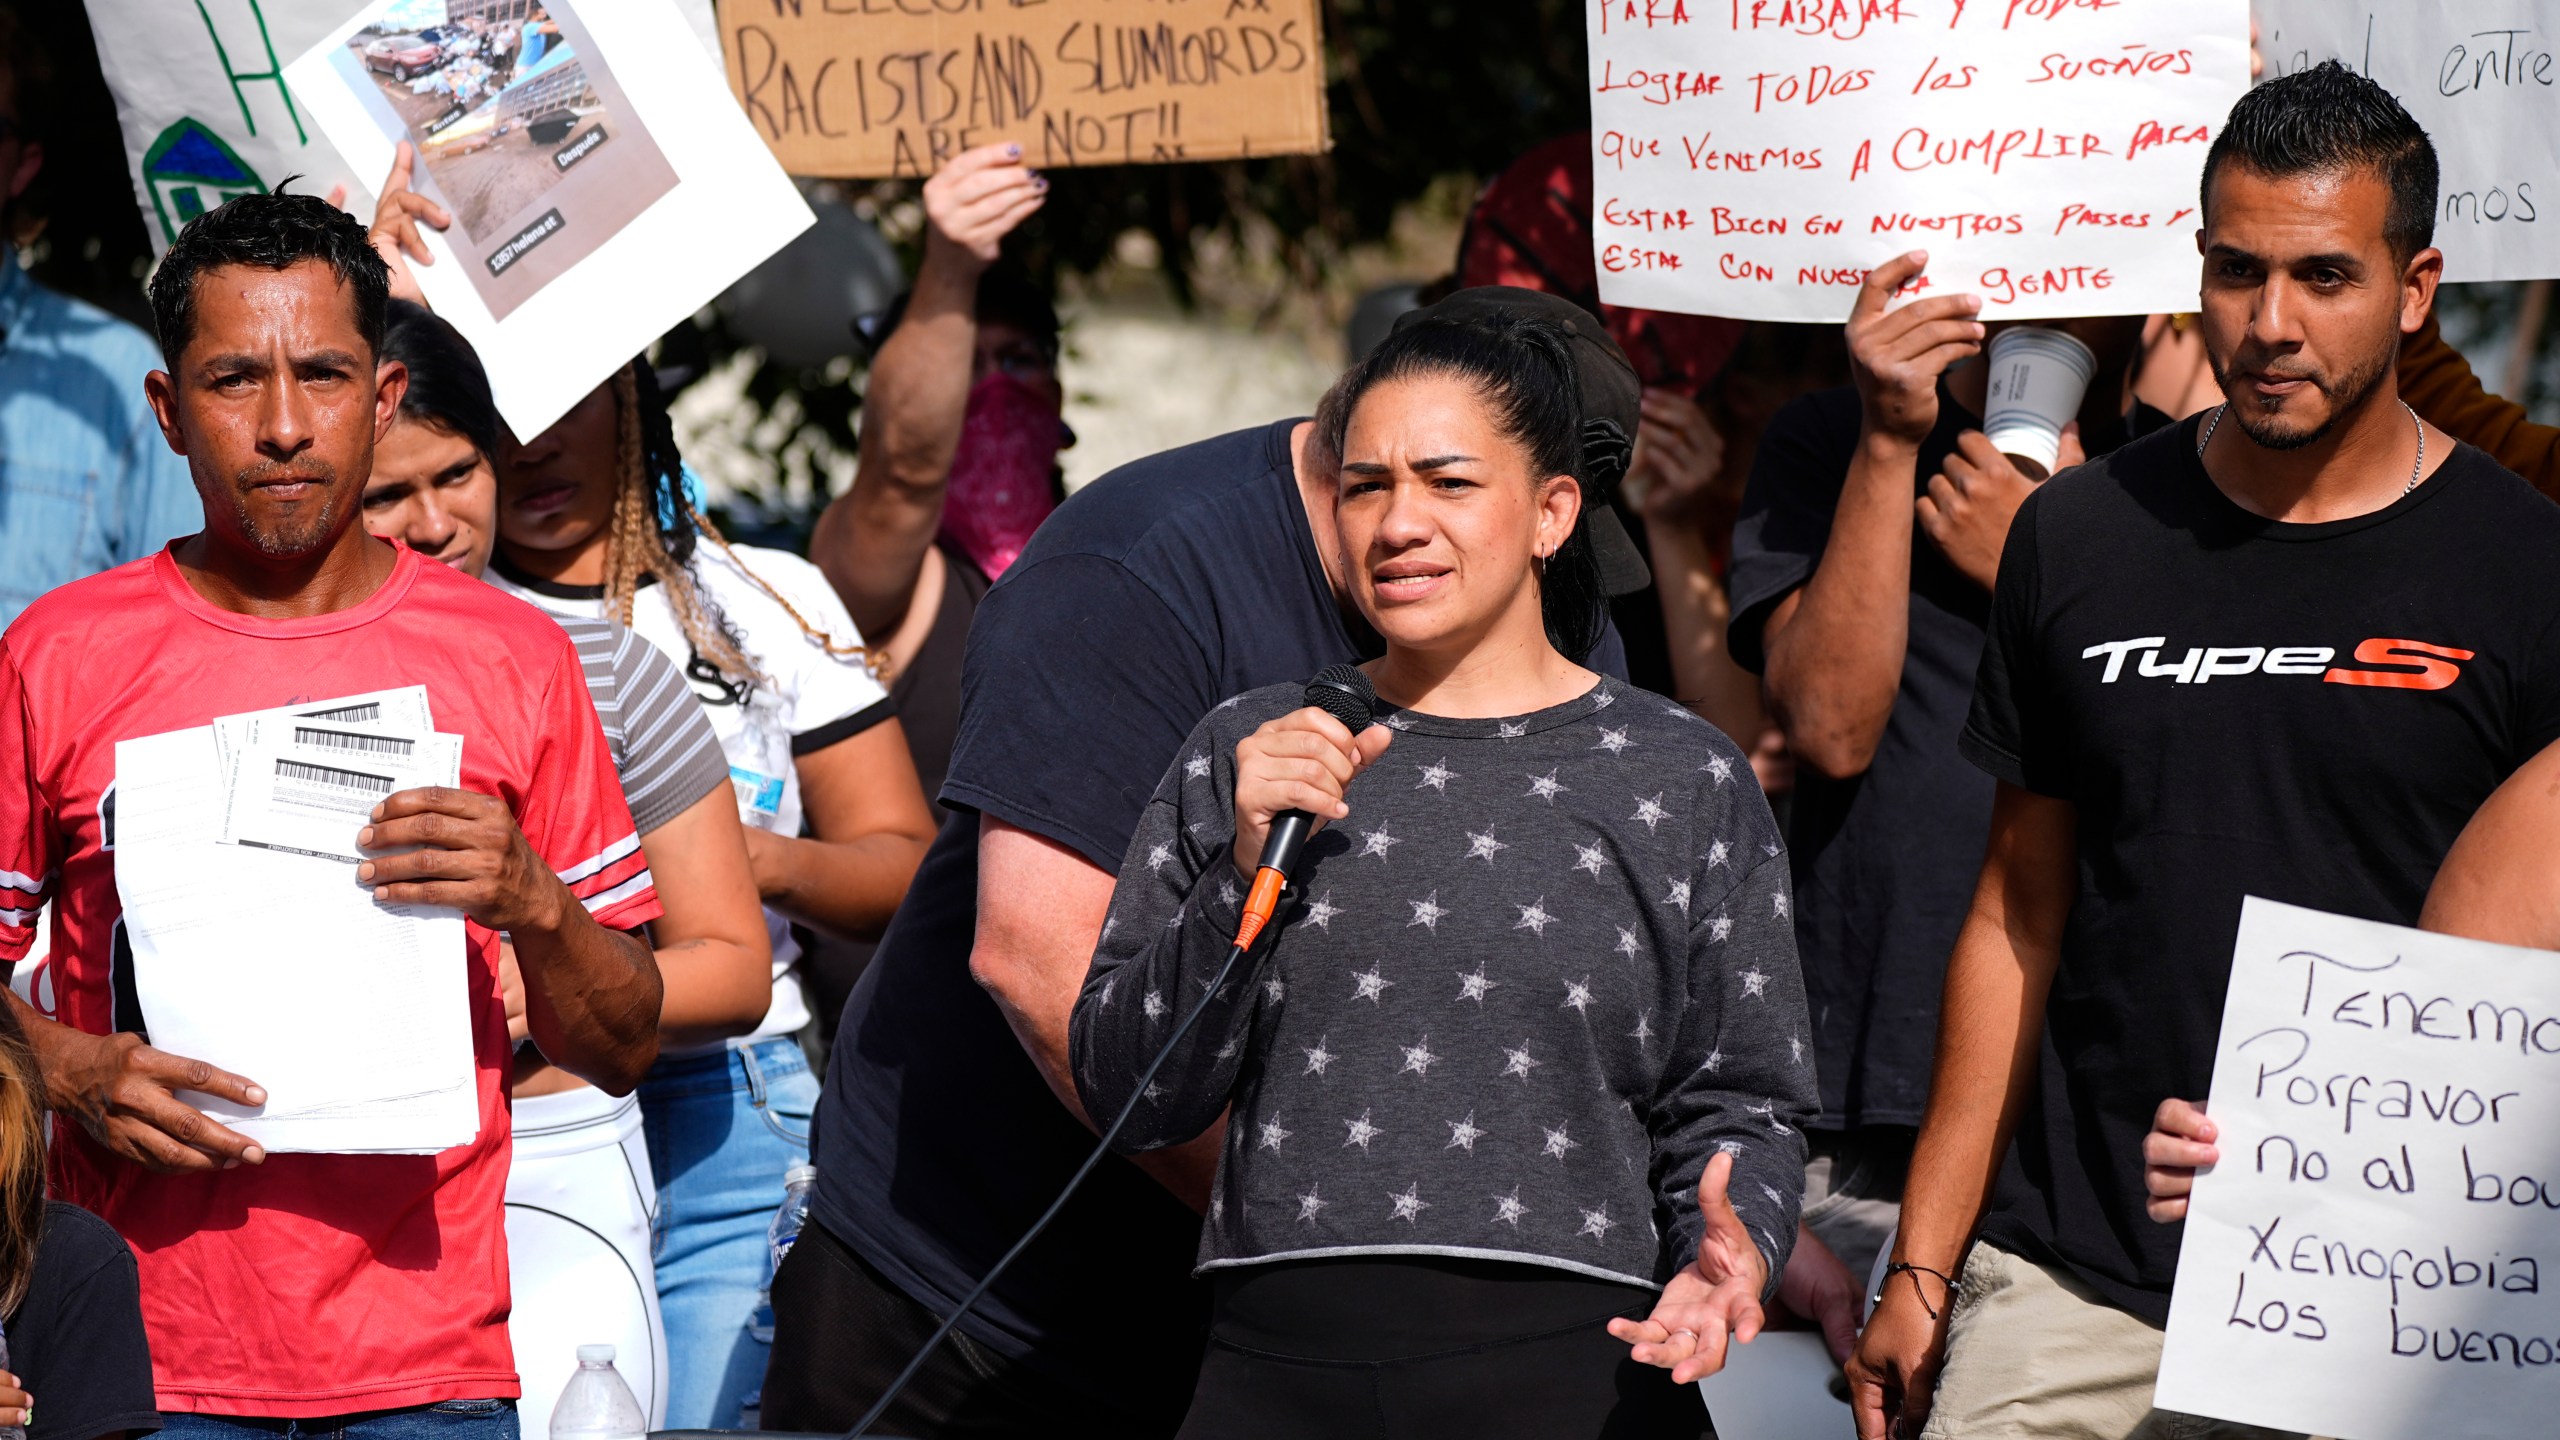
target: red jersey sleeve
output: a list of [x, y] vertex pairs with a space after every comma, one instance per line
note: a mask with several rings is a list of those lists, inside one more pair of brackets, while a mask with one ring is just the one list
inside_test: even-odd
[[13, 965], [26, 957], [34, 941], [40, 908], [50, 895], [60, 859], [62, 841], [52, 810], [37, 778], [36, 739], [23, 681], [13, 653], [0, 643], [0, 960]]
[[524, 810], [517, 820], [529, 843], [600, 923], [617, 930], [631, 930], [663, 914], [654, 892], [653, 879], [577, 657], [564, 632], [561, 637], [560, 658], [540, 704], [534, 770]]

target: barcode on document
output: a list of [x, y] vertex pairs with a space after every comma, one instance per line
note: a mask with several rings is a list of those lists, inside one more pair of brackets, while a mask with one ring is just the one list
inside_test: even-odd
[[403, 737], [319, 729], [297, 725], [294, 730], [294, 741], [298, 745], [316, 748], [406, 758], [414, 752], [414, 741]]
[[279, 786], [279, 798], [310, 806], [354, 812], [368, 812], [373, 804], [393, 791], [392, 777], [283, 759], [276, 761], [276, 775], [284, 784]]
[[381, 717], [381, 705], [377, 702], [367, 702], [338, 708], [303, 712], [306, 718], [352, 723], [378, 721]]

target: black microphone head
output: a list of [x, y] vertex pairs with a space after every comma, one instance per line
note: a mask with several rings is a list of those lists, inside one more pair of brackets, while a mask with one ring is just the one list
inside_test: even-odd
[[1335, 718], [1356, 735], [1371, 726], [1377, 697], [1372, 683], [1362, 670], [1352, 664], [1337, 664], [1322, 671], [1307, 684], [1304, 697], [1307, 705], [1320, 709]]

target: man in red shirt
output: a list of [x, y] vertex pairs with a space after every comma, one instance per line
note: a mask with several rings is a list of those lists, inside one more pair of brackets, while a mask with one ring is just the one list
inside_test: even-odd
[[[654, 1057], [661, 980], [635, 928], [660, 912], [570, 641], [540, 612], [363, 530], [359, 496], [407, 384], [403, 366], [377, 363], [388, 280], [360, 225], [311, 196], [241, 198], [191, 223], [154, 276], [152, 298], [166, 367], [146, 387], [169, 445], [189, 459], [205, 529], [154, 556], [52, 591], [0, 636], [0, 960], [24, 957], [39, 903], [54, 902], [53, 946], [37, 1009], [12, 998], [38, 1052], [52, 1104], [72, 1117], [52, 1151], [55, 1193], [105, 1216], [134, 1247], [166, 1433], [258, 1437], [328, 1428], [390, 1440], [428, 1422], [443, 1436], [514, 1440], [517, 1378], [505, 1327], [509, 1298], [501, 1200], [509, 1159], [507, 1020], [496, 975], [500, 931], [514, 944], [532, 1037], [549, 1060], [615, 1094], [629, 1092]], [[257, 1080], [153, 1049], [143, 1034], [113, 855], [116, 742], [205, 725], [220, 715], [423, 684], [437, 729], [463, 735], [460, 788], [407, 789], [382, 801], [356, 839], [378, 856], [353, 868], [378, 901], [460, 909], [477, 1080], [477, 1137], [435, 1155], [274, 1154], [189, 1106], [177, 1091], [263, 1106]], [[188, 951], [173, 941], [154, 964], [183, 963]]]

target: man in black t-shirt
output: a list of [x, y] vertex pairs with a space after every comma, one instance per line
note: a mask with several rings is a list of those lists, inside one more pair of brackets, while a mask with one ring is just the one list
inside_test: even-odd
[[[1888, 310], [1894, 291], [1919, 277], [1924, 256], [1910, 254], [1880, 266], [1862, 289], [1846, 330], [1854, 384], [1802, 397], [1780, 413], [1760, 442], [1734, 539], [1732, 653], [1759, 674], [1799, 768], [1789, 822], [1797, 917], [1823, 1102], [1808, 1169], [1804, 1225], [1821, 1245], [1800, 1244], [1790, 1264], [1788, 1300], [1859, 1295], [1892, 1227], [1927, 1089], [1944, 967], [1968, 903], [1988, 828], [1994, 782], [1963, 761], [1955, 744], [1980, 658], [1993, 577], [2013, 514], [2037, 481], [1981, 434], [1988, 367], [1977, 359], [1990, 327], [1975, 323], [1978, 297], [1949, 295]], [[2169, 419], [2129, 399], [2141, 317], [2037, 321], [2080, 338], [2099, 358], [2075, 430], [2100, 456]], [[1842, 1352], [1855, 1338], [1855, 1314], [1826, 1329]], [[2067, 430], [2061, 465], [2078, 464], [2081, 444]]]
[[[1058, 510], [982, 603], [969, 637], [959, 732], [941, 799], [952, 812], [843, 1012], [812, 1137], [820, 1176], [808, 1225], [772, 1285], [777, 1333], [761, 1413], [771, 1429], [843, 1430], [878, 1397], [915, 1349], [1044, 1210], [1096, 1142], [1066, 1063], [1068, 1015], [1088, 973], [1118, 869], [1144, 806], [1195, 724], [1224, 698], [1382, 652], [1346, 598], [1331, 516], [1338, 476], [1305, 421], [1282, 421], [1142, 460], [1096, 480]], [[882, 1422], [884, 1432], [926, 1440], [952, 1435], [1171, 1435], [1188, 1406], [1206, 1334], [1206, 1291], [1189, 1279], [1223, 1126], [1188, 1145], [1102, 1164], [1055, 1222], [977, 1306]], [[1412, 319], [1495, 304], [1573, 327], [1587, 413], [1618, 424], [1620, 463], [1638, 411], [1635, 376], [1596, 318], [1557, 297], [1490, 287], [1462, 292]], [[1647, 576], [1624, 532], [1594, 527], [1611, 591], [1642, 589]], [[1611, 630], [1589, 663], [1623, 679], [1624, 646]]]
[[2042, 486], [2018, 511], [2003, 558], [1963, 753], [1999, 780], [1979, 888], [1948, 969], [1939, 1057], [1884, 1293], [1850, 1367], [1860, 1436], [1875, 1440], [1928, 1414], [1928, 1437], [2257, 1433], [2149, 1409], [2180, 1233], [2145, 1218], [2143, 1139], [2162, 1099], [2206, 1092], [2241, 904], [2250, 895], [2408, 925], [2456, 833], [2504, 778], [2560, 736], [2560, 511], [2479, 452], [2428, 427], [2397, 398], [2398, 340], [2425, 323], [2442, 267], [2431, 241], [2437, 174], [2432, 145], [2394, 99], [2334, 63], [2267, 83], [2238, 103], [2204, 165], [2202, 335], [2228, 403]]

